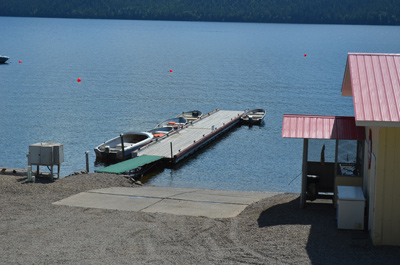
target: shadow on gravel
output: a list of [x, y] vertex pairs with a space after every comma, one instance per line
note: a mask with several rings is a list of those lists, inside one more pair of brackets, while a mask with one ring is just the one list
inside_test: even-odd
[[336, 223], [336, 212], [331, 200], [318, 200], [312, 203], [308, 203], [304, 209], [300, 209], [300, 205], [299, 198], [289, 202], [276, 205], [269, 208], [262, 212], [258, 219], [259, 228], [273, 226], [296, 225], [310, 226], [310, 231], [306, 249], [312, 264], [400, 264], [400, 247], [381, 246], [377, 247], [373, 246], [369, 236], [368, 231], [344, 230], [338, 230]]
[[47, 176], [36, 176], [35, 178], [35, 182], [33, 183], [32, 181], [27, 181], [27, 177], [26, 176], [22, 178], [20, 178], [16, 181], [23, 183], [21, 184], [36, 184], [34, 183], [44, 184], [50, 184], [54, 183], [54, 180]]
[[[0, 168], [0, 175], [12, 175], [18, 177], [17, 182], [19, 182], [23, 184], [30, 184], [34, 182], [29, 181], [28, 183], [27, 178], [27, 174], [26, 170], [22, 169], [2, 168]], [[50, 177], [50, 174], [45, 172], [35, 176], [35, 183], [45, 184], [49, 184], [54, 183], [54, 179]]]

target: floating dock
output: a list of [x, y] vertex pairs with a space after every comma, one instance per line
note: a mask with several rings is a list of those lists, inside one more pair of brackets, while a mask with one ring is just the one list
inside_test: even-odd
[[239, 123], [242, 117], [248, 111], [236, 111], [220, 110], [218, 109], [204, 115], [199, 119], [189, 123], [173, 132], [160, 138], [141, 148], [133, 153], [133, 158], [96, 171], [97, 172], [114, 173], [119, 174], [146, 166], [157, 161], [164, 160], [171, 164], [175, 164], [195, 152], [202, 147]]
[[163, 159], [165, 157], [159, 156], [152, 156], [142, 155], [144, 156], [137, 157], [133, 159], [129, 159], [125, 161], [115, 164], [109, 166], [102, 169], [96, 171], [96, 172], [120, 174], [140, 167], [150, 164], [159, 160]]

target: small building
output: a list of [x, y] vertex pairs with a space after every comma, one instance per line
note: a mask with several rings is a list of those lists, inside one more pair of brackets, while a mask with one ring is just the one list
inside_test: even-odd
[[[342, 96], [352, 96], [353, 100], [355, 117], [354, 118], [356, 128], [363, 128], [365, 136], [363, 143], [363, 163], [360, 173], [364, 194], [367, 200], [366, 212], [368, 227], [374, 245], [393, 245], [400, 246], [400, 54], [375, 54], [349, 53], [346, 65], [342, 86]], [[288, 118], [285, 114], [282, 135], [284, 137], [291, 137], [286, 134], [287, 127], [285, 123]], [[345, 126], [339, 130], [349, 130]], [[303, 172], [305, 167], [303, 163]]]
[[303, 150], [302, 177], [300, 205], [301, 208], [305, 207], [307, 200], [312, 201], [318, 198], [325, 198], [333, 200], [334, 205], [336, 205], [337, 186], [343, 185], [348, 186], [362, 186], [363, 159], [364, 143], [365, 136], [363, 128], [356, 126], [354, 117], [332, 116], [302, 115], [291, 115], [285, 114], [283, 120], [282, 133], [282, 137], [289, 138], [299, 138], [304, 139]]

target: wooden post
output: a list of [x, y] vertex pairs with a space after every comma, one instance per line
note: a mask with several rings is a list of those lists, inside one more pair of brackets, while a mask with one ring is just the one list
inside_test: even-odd
[[89, 151], [87, 151], [85, 152], [86, 162], [86, 172], [89, 173]]
[[173, 161], [173, 151], [172, 142], [170, 142], [171, 158], [171, 161]]
[[308, 152], [308, 139], [304, 139], [303, 146], [303, 155], [302, 174], [301, 192], [300, 199], [300, 208], [304, 208], [306, 203], [306, 199], [307, 179], [307, 172]]
[[123, 134], [120, 134], [121, 143], [122, 153], [122, 160], [125, 160], [125, 154], [124, 145]]

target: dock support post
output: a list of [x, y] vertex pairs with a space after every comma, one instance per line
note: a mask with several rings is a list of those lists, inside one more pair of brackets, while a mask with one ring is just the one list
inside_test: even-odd
[[120, 134], [121, 143], [122, 153], [122, 159], [124, 162], [125, 158], [125, 154], [124, 145], [123, 134]]
[[86, 164], [86, 172], [89, 173], [89, 151], [87, 151], [85, 152]]

